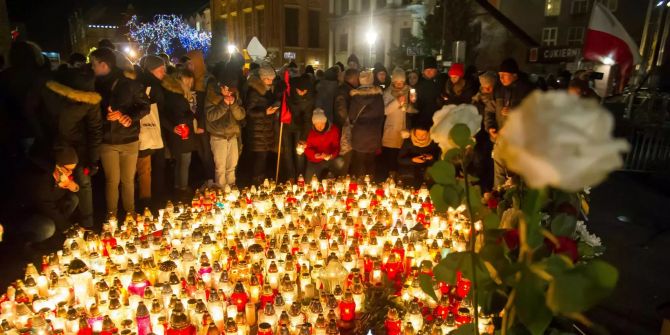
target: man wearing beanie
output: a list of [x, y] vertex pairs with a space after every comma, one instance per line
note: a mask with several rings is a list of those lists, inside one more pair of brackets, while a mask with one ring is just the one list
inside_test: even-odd
[[339, 174], [343, 163], [342, 159], [338, 157], [340, 150], [340, 135], [339, 130], [336, 126], [329, 122], [323, 110], [318, 108], [313, 111], [311, 122], [313, 125], [307, 137], [306, 146], [304, 152], [307, 159], [307, 165], [305, 177], [308, 181], [315, 175], [320, 179], [326, 177], [324, 172], [328, 171], [334, 175]]
[[295, 150], [299, 147], [303, 147], [312, 125], [311, 119], [315, 104], [315, 95], [312, 78], [309, 74], [306, 73], [298, 77], [291, 79], [290, 84], [291, 88], [291, 92], [288, 98], [288, 104], [291, 114], [291, 123], [284, 125], [282, 137], [282, 145], [280, 175], [280, 181], [291, 180], [296, 180], [300, 175], [304, 173], [305, 165], [304, 157]]
[[[166, 193], [164, 188], [165, 180], [165, 158], [164, 143], [160, 126], [159, 116], [164, 105], [164, 92], [161, 83], [167, 72], [165, 61], [161, 57], [154, 55], [148, 55], [142, 58], [142, 70], [139, 79], [144, 85], [151, 104], [150, 114], [155, 113], [156, 118], [145, 118], [141, 120], [139, 151], [137, 164], [138, 186], [138, 207], [142, 208], [150, 205], [153, 193], [162, 199], [155, 199], [162, 203], [165, 199], [161, 196]], [[151, 134], [160, 136], [155, 139]]]
[[100, 147], [102, 140], [102, 117], [99, 109], [101, 97], [94, 89], [94, 75], [90, 69], [82, 68], [67, 68], [59, 71], [54, 75], [54, 79], [47, 82], [40, 95], [40, 101], [38, 110], [41, 132], [33, 147], [35, 155], [43, 157], [52, 153], [54, 144], [61, 146], [68, 146], [70, 151], [75, 151], [75, 156], [79, 157], [80, 163], [73, 171], [74, 180], [82, 187], [79, 193], [79, 207], [80, 225], [87, 227], [93, 227], [93, 199], [90, 175], [97, 173], [100, 156]]
[[434, 113], [442, 107], [442, 98], [441, 96], [444, 85], [438, 75], [437, 62], [434, 57], [428, 57], [424, 59], [424, 67], [422, 73], [422, 77], [416, 85], [417, 103], [414, 105], [419, 112], [412, 117], [412, 124], [421, 124], [432, 125], [432, 117]]
[[452, 105], [468, 104], [472, 103], [472, 98], [477, 92], [477, 84], [468, 78], [465, 78], [465, 69], [463, 63], [455, 63], [450, 68], [448, 72], [449, 79], [445, 85], [444, 104], [448, 105]]
[[349, 121], [352, 127], [351, 132], [351, 141], [353, 151], [352, 162], [352, 169], [355, 176], [362, 177], [366, 175], [372, 176], [375, 171], [375, 158], [377, 151], [381, 149], [382, 128], [384, 121], [384, 103], [381, 88], [373, 85], [374, 80], [372, 71], [362, 71], [359, 75], [359, 80], [360, 86], [350, 92], [351, 99], [348, 114]]
[[[495, 123], [490, 115], [486, 123], [487, 130], [493, 142], [498, 137], [498, 131], [503, 127], [509, 113], [523, 101], [534, 89], [531, 83], [526, 80], [519, 77], [520, 71], [517, 63], [513, 58], [508, 58], [501, 63], [498, 74], [501, 85], [497, 89], [494, 94], [495, 104]], [[494, 166], [494, 187], [500, 186], [504, 184], [508, 176], [507, 170], [503, 163], [494, 156], [495, 165]]]
[[63, 233], [73, 222], [71, 217], [79, 202], [76, 192], [80, 191], [79, 186], [73, 179], [73, 172], [77, 167], [79, 161], [76, 150], [69, 146], [64, 145], [56, 148], [53, 153], [53, 159], [43, 164], [36, 160], [25, 169], [20, 181], [25, 191], [22, 195], [28, 206], [27, 220], [16, 229], [27, 235], [28, 240], [32, 242], [39, 242], [44, 251], [52, 251], [63, 243]]

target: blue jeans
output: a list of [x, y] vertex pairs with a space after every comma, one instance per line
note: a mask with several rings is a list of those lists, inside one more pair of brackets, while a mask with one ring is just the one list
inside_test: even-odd
[[179, 190], [183, 190], [187, 189], [188, 185], [189, 175], [189, 171], [191, 160], [192, 152], [187, 153], [175, 154], [176, 163], [175, 168], [174, 187]]

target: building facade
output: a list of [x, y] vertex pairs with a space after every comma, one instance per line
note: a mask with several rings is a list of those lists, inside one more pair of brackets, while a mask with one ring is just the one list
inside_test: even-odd
[[233, 45], [240, 50], [245, 49], [254, 35], [268, 51], [268, 60], [275, 66], [279, 66], [293, 59], [300, 66], [312, 65], [318, 68], [326, 67], [328, 43], [328, 26], [329, 4], [328, 0], [211, 0], [212, 48], [210, 55], [211, 60], [218, 60], [225, 59], [228, 45]]
[[101, 39], [108, 39], [116, 46], [117, 50], [123, 51], [138, 50], [138, 45], [134, 42], [130, 42], [128, 38], [128, 29], [125, 24], [136, 11], [130, 4], [124, 11], [117, 11], [113, 9], [95, 7], [86, 11], [79, 9], [74, 11], [68, 18], [69, 35], [72, 52], [77, 52], [86, 55], [90, 52], [91, 48], [95, 47]]
[[329, 65], [339, 61], [345, 64], [350, 54], [356, 54], [363, 66], [371, 67], [376, 62], [380, 62], [386, 66], [390, 66], [389, 52], [392, 47], [402, 45], [404, 40], [412, 36], [421, 37], [421, 25], [425, 19], [429, 5], [425, 5], [424, 1], [410, 0], [330, 0], [330, 10], [331, 16], [329, 34]]

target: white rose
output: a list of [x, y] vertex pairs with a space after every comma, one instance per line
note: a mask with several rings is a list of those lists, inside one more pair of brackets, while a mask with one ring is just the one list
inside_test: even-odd
[[623, 161], [620, 155], [628, 150], [629, 146], [626, 140], [612, 138], [614, 121], [609, 112], [592, 99], [583, 99], [558, 91], [544, 93], [537, 90], [524, 100], [521, 105], [511, 112], [498, 138], [495, 155], [505, 163], [508, 169], [521, 175], [528, 185], [534, 188], [550, 186], [567, 191], [575, 192], [602, 182], [610, 172], [622, 166]]
[[469, 129], [472, 137], [480, 130], [482, 118], [475, 106], [466, 104], [460, 105], [447, 105], [433, 115], [433, 125], [430, 131], [431, 139], [438, 144], [444, 153], [457, 146], [450, 138], [449, 133], [456, 124], [465, 124]]

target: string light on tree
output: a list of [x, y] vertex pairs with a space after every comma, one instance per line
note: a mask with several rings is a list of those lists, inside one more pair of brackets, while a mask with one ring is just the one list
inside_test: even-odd
[[153, 21], [144, 23], [140, 23], [137, 16], [133, 16], [126, 25], [129, 29], [130, 37], [138, 42], [144, 48], [155, 47], [157, 52], [163, 52], [171, 54], [177, 46], [181, 45], [186, 51], [195, 50], [201, 50], [206, 54], [211, 44], [211, 32], [198, 31], [194, 28], [188, 25], [184, 19], [176, 15], [155, 15]]

